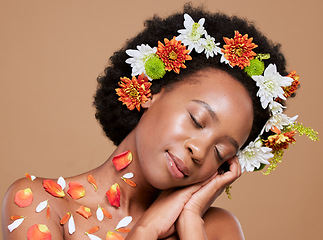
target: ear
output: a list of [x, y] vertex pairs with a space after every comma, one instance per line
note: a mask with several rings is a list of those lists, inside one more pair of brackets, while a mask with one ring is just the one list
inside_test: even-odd
[[146, 109], [150, 108], [153, 103], [161, 96], [164, 91], [164, 88], [162, 88], [159, 93], [151, 95], [146, 102], [142, 103], [141, 102], [141, 107], [145, 109]]

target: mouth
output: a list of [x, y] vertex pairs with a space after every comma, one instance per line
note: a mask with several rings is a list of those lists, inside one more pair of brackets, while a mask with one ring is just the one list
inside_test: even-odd
[[188, 168], [182, 160], [174, 155], [167, 151], [166, 154], [167, 166], [172, 176], [177, 179], [181, 179], [185, 177], [189, 176], [190, 172]]

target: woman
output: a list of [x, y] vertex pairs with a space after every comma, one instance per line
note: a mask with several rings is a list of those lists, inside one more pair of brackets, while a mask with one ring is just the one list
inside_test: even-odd
[[[146, 29], [128, 42], [123, 49], [115, 53], [103, 76], [98, 77], [99, 84], [94, 103], [97, 110], [96, 116], [106, 134], [118, 147], [103, 165], [86, 173], [73, 177], [53, 181], [29, 176], [14, 183], [9, 189], [4, 202], [3, 219], [4, 239], [42, 239], [123, 239], [233, 239], [244, 239], [241, 227], [233, 215], [222, 209], [209, 207], [223, 190], [239, 177], [242, 171], [253, 171], [267, 164], [277, 151], [277, 142], [271, 137], [284, 135], [284, 146], [293, 141], [294, 119], [282, 114], [282, 100], [286, 99], [288, 91], [282, 87], [295, 90], [297, 86], [296, 74], [287, 75], [284, 58], [276, 45], [272, 44], [251, 25], [244, 20], [206, 12], [186, 6], [183, 13], [173, 15], [165, 19], [154, 18], [146, 23]], [[261, 90], [261, 81], [269, 74], [279, 77], [280, 85], [269, 94]], [[248, 161], [248, 150], [256, 148], [255, 157]], [[280, 121], [274, 121], [273, 117], [286, 117]], [[139, 81], [137, 88], [132, 87]], [[262, 139], [257, 138], [260, 132]]]

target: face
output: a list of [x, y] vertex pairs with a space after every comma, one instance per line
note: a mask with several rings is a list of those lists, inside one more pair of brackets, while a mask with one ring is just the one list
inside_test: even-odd
[[223, 71], [212, 69], [207, 69], [190, 76], [188, 81], [183, 81], [173, 86], [171, 90], [163, 90], [143, 105], [146, 109], [135, 130], [136, 152], [143, 175], [150, 184], [159, 189], [165, 189], [193, 184], [204, 180], [212, 176], [223, 163], [229, 159], [235, 157], [238, 150], [246, 140], [251, 130], [253, 119], [253, 111], [252, 102], [246, 89], [235, 79]]

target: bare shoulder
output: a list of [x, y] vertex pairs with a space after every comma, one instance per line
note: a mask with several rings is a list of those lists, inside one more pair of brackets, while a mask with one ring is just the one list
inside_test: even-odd
[[206, 234], [209, 240], [223, 240], [227, 239], [234, 240], [243, 240], [244, 238], [243, 232], [240, 224], [237, 218], [230, 212], [224, 209], [215, 207], [211, 207], [205, 214], [203, 218], [205, 222], [205, 228]]
[[[37, 178], [33, 181], [26, 178], [22, 178], [13, 183], [9, 188], [3, 200], [2, 213], [2, 230], [4, 239], [26, 239], [28, 230], [31, 234], [32, 229], [46, 235], [50, 233], [53, 239], [62, 239], [62, 230], [57, 221], [58, 216], [54, 209], [59, 200], [45, 191], [43, 187], [43, 179]], [[36, 212], [36, 207], [42, 202], [44, 202], [44, 208], [41, 212]], [[51, 210], [47, 210], [49, 205]], [[46, 216], [50, 213], [50, 218]]]

